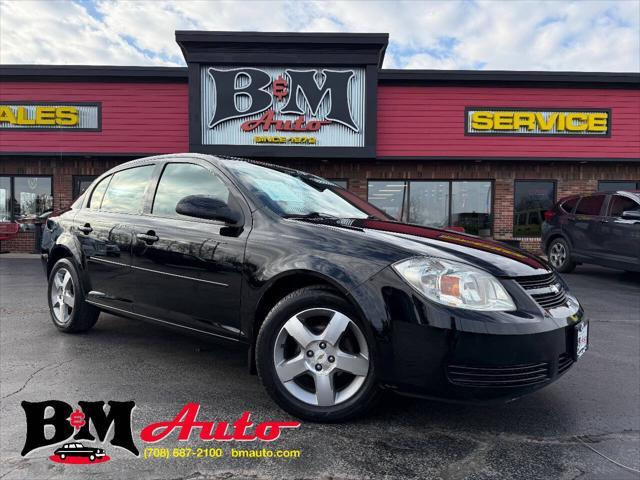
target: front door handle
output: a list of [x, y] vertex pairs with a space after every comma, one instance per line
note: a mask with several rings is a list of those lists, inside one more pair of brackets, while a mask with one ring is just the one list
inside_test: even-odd
[[84, 233], [84, 234], [88, 234], [92, 232], [93, 230], [93, 229], [88, 222], [84, 226], [78, 227], [78, 230]]
[[151, 244], [159, 240], [159, 238], [154, 232], [150, 230], [145, 234], [138, 234], [136, 235], [138, 239], [143, 241], [148, 244]]

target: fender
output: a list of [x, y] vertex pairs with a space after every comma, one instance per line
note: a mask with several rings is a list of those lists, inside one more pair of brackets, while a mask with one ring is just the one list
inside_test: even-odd
[[74, 235], [65, 231], [54, 239], [53, 245], [50, 249], [47, 264], [47, 275], [49, 274], [55, 263], [61, 258], [65, 257], [70, 258], [76, 268], [85, 292], [89, 292], [91, 289], [90, 279], [86, 267], [86, 259], [79, 242]]
[[[244, 283], [241, 305], [241, 331], [251, 343], [255, 338], [254, 326], [256, 311], [258, 306], [273, 287], [281, 281], [291, 277], [314, 277], [318, 279], [318, 283], [330, 285], [347, 298], [357, 311], [361, 318], [365, 318], [372, 322], [365, 314], [360, 301], [362, 297], [356, 298], [352, 293], [360, 284], [347, 274], [347, 265], [340, 265], [323, 258], [301, 254], [288, 258], [284, 261], [269, 265], [254, 273], [253, 277]], [[383, 325], [372, 325], [375, 330]], [[367, 328], [369, 328], [369, 322], [365, 322]]]

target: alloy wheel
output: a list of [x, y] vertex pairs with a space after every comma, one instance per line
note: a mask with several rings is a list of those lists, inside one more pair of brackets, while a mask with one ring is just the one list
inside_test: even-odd
[[53, 315], [56, 322], [61, 325], [66, 325], [70, 321], [75, 303], [75, 290], [71, 273], [65, 268], [60, 268], [55, 274], [50, 288], [51, 302]]
[[561, 267], [565, 263], [567, 256], [567, 252], [565, 246], [560, 242], [555, 242], [552, 246], [549, 252], [549, 258], [553, 266], [557, 268]]
[[313, 308], [298, 313], [285, 322], [278, 334], [274, 348], [274, 356], [275, 370], [279, 379], [290, 394], [300, 401], [310, 405], [328, 407], [344, 402], [353, 397], [363, 385], [370, 369], [369, 352], [365, 336], [355, 322], [341, 312], [327, 308]]

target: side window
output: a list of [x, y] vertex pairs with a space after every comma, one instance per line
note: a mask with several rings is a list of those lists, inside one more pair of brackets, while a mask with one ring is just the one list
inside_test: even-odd
[[105, 193], [102, 201], [101, 210], [113, 212], [132, 213], [138, 213], [142, 210], [144, 193], [147, 186], [152, 175], [155, 165], [146, 165], [146, 166], [131, 168], [115, 173]]
[[152, 214], [173, 217], [180, 217], [176, 212], [176, 206], [181, 199], [190, 195], [203, 195], [212, 196], [228, 204], [229, 191], [225, 184], [215, 175], [205, 168], [196, 164], [180, 163], [170, 163], [165, 167], [157, 188], [152, 209]]
[[561, 208], [567, 213], [572, 213], [579, 200], [579, 197], [575, 197], [566, 201], [561, 204]]
[[618, 195], [614, 195], [610, 202], [609, 215], [615, 217], [621, 217], [624, 211], [631, 211], [636, 210], [640, 211], [640, 205], [633, 200], [629, 198]]
[[594, 195], [592, 196], [582, 197], [579, 202], [576, 209], [575, 214], [578, 215], [586, 215], [595, 216], [600, 215], [602, 205], [605, 199], [605, 195]]
[[88, 206], [88, 208], [96, 210], [100, 209], [105, 192], [111, 178], [111, 176], [108, 176], [101, 180], [98, 184], [94, 189], [91, 196]]

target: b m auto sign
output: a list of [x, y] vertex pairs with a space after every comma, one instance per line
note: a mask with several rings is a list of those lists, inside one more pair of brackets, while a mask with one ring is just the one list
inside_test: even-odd
[[365, 68], [292, 68], [272, 66], [232, 68], [201, 65], [202, 98], [201, 115], [202, 145], [255, 145], [345, 147], [362, 147], [365, 143]]

